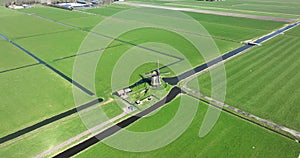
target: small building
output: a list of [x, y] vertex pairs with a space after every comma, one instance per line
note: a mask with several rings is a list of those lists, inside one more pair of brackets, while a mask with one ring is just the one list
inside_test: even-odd
[[127, 98], [127, 96], [126, 92], [122, 89], [122, 90], [117, 91], [117, 95], [122, 98]]

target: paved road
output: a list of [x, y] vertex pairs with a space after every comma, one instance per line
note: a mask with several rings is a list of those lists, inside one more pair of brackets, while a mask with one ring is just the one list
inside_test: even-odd
[[292, 22], [295, 20], [291, 19], [275, 17], [263, 16], [256, 15], [242, 14], [225, 12], [215, 11], [198, 9], [186, 8], [173, 7], [165, 6], [161, 6], [146, 4], [142, 4], [127, 2], [117, 2], [118, 4], [129, 5], [129, 6], [142, 7], [154, 8], [161, 9], [173, 10], [180, 11], [191, 12], [200, 13], [217, 15], [226, 16], [237, 17], [254, 19], [263, 20], [267, 20], [281, 22]]
[[155, 104], [147, 109], [139, 113], [138, 114], [128, 118], [113, 126], [101, 132], [95, 136], [88, 139], [62, 152], [55, 156], [55, 158], [63, 158], [70, 157], [80, 152], [89, 147], [106, 138], [112, 135], [131, 124], [150, 113], [157, 109], [161, 107], [175, 98], [178, 94], [182, 93], [186, 93], [179, 89], [181, 88], [176, 87], [172, 88], [168, 95], [160, 101]]
[[[63, 142], [58, 145], [53, 147], [48, 150], [44, 151], [45, 152], [38, 154], [40, 155], [35, 156], [35, 158], [40, 158], [45, 157], [49, 155], [54, 152], [58, 151], [58, 150], [63, 148], [81, 139], [86, 136], [87, 136], [93, 132], [95, 132], [104, 127], [127, 115], [127, 113], [125, 112], [122, 113], [106, 121], [101, 123], [90, 129], [88, 129], [85, 131]], [[100, 105], [102, 106], [110, 103], [115, 100], [111, 99], [107, 101], [104, 103]]]

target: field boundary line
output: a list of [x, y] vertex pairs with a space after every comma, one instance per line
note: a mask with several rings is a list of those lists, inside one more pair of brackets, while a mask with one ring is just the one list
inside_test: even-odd
[[95, 95], [94, 92], [91, 91], [82, 85], [66, 75], [62, 72], [50, 65], [46, 62], [41, 59], [32, 53], [27, 50], [26, 49], [15, 42], [14, 42], [2, 34], [0, 34], [0, 36], [11, 43], [11, 44], [19, 49], [25, 53], [33, 58], [41, 64], [45, 66], [54, 72], [61, 77], [66, 80], [74, 86], [75, 86], [84, 92], [91, 96], [93, 96]]
[[70, 58], [71, 58], [84, 55], [97, 52], [98, 51], [102, 51], [107, 49], [114, 48], [120, 46], [120, 43], [119, 45], [111, 46], [105, 48], [101, 48], [89, 51], [83, 52], [84, 53], [79, 53], [71, 55], [58, 58], [52, 60], [52, 62], [55, 62], [63, 60]]
[[9, 72], [21, 69], [28, 68], [33, 66], [40, 65], [40, 63], [33, 63], [35, 64], [30, 64], [22, 66], [9, 69], [1, 71], [0, 70], [0, 74]]
[[163, 55], [177, 59], [182, 59], [182, 60], [184, 59], [179, 57], [163, 52], [159, 51], [149, 48], [141, 46], [137, 44], [132, 43], [128, 41], [123, 40], [113, 37], [100, 33], [91, 31], [89, 30], [83, 29], [79, 27], [68, 24], [55, 20], [45, 17], [36, 14], [32, 14], [20, 11], [21, 12], [27, 15], [32, 16], [32, 15], [39, 18], [62, 25], [68, 27], [78, 30], [80, 30], [87, 33], [91, 33], [98, 36], [110, 39], [126, 44], [137, 47], [142, 49], [147, 50], [153, 53], [157, 53]]

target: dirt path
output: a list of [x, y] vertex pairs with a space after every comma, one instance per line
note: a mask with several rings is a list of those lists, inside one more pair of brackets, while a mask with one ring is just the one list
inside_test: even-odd
[[35, 156], [35, 158], [40, 158], [45, 157], [69, 145], [78, 140], [79, 140], [84, 137], [98, 130], [123, 117], [128, 113], [124, 112], [119, 115], [96, 126], [81, 133], [69, 139], [54, 147], [39, 154], [40, 155]]
[[217, 15], [226, 16], [237, 17], [254, 19], [263, 20], [267, 20], [281, 22], [291, 22], [295, 21], [293, 19], [281, 18], [277, 17], [261, 16], [256, 15], [242, 14], [225, 12], [206, 10], [197, 9], [187, 8], [182, 8], [165, 6], [161, 6], [146, 4], [142, 4], [126, 2], [117, 2], [117, 4], [130, 5], [128, 6], [143, 7], [153, 8], [162, 9], [173, 10], [191, 12], [200, 13]]

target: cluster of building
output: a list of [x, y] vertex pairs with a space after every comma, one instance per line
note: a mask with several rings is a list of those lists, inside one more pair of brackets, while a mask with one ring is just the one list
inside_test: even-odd
[[3, 0], [2, 3], [8, 8], [15, 9], [19, 9], [30, 8], [30, 5], [35, 4], [41, 4], [55, 7], [72, 10], [73, 9], [77, 9], [91, 7], [97, 6], [103, 4], [110, 4], [114, 2], [116, 0]]

